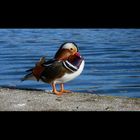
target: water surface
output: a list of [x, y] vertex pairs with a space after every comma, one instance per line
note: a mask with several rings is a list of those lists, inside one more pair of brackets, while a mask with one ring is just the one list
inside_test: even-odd
[[27, 88], [51, 90], [51, 88], [49, 84], [34, 82], [36, 81], [30, 81], [20, 82], [20, 79], [24, 76], [26, 69], [31, 68], [38, 61], [41, 56], [47, 56], [46, 59], [52, 58], [60, 45], [66, 41], [74, 41], [79, 47], [80, 52], [84, 57], [86, 62], [84, 71], [79, 77], [64, 85], [67, 89], [80, 92], [87, 92], [100, 94], [120, 96], [136, 97], [140, 97], [140, 29], [0, 29], [0, 64], [1, 68], [0, 73], [0, 86], [7, 86], [21, 88]]

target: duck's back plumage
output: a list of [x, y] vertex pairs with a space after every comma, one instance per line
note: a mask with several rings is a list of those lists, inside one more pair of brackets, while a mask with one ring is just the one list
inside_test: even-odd
[[[64, 83], [73, 79], [78, 76], [82, 72], [84, 65], [84, 63], [82, 63], [83, 59], [82, 58], [78, 59], [76, 58], [74, 62], [73, 58], [71, 62], [67, 60], [68, 61], [60, 61], [53, 59], [46, 61], [45, 61], [42, 63], [37, 63], [37, 65], [35, 67], [28, 70], [27, 69], [28, 74], [21, 80], [35, 80], [39, 81], [40, 80], [47, 83], [53, 83], [51, 82], [60, 83]], [[83, 66], [81, 68], [80, 66], [81, 62]], [[77, 64], [79, 65], [74, 65]]]
[[41, 75], [41, 77], [40, 77], [43, 82], [52, 83], [50, 82], [56, 81], [54, 80], [61, 78], [59, 77], [63, 77], [65, 73], [71, 73], [71, 71], [70, 71], [63, 66], [63, 62], [61, 61], [55, 61], [51, 60], [54, 62], [50, 63], [52, 61], [43, 64], [44, 69], [45, 68]]

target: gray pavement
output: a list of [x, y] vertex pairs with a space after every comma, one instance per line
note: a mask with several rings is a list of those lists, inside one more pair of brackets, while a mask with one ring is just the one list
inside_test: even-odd
[[4, 88], [0, 88], [0, 111], [140, 111], [140, 98], [134, 98], [120, 97], [99, 95], [86, 93], [68, 93], [61, 96], [58, 96], [52, 93], [43, 91], [29, 90], [14, 89]]

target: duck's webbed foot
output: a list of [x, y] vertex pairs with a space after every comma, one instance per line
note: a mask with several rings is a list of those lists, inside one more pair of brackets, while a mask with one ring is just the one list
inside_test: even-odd
[[55, 93], [57, 95], [62, 95], [64, 93], [60, 91], [60, 92], [56, 90], [56, 88], [55, 83], [50, 84], [52, 85], [53, 93]]
[[65, 93], [71, 93], [71, 91], [69, 90], [65, 90], [64, 88], [64, 84], [60, 84], [60, 92]]

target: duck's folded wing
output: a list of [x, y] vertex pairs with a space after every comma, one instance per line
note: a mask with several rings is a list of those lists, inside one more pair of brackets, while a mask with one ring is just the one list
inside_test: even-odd
[[43, 81], [50, 82], [54, 80], [63, 76], [67, 71], [67, 70], [63, 65], [62, 61], [55, 61], [52, 63], [47, 63], [43, 64], [44, 68], [44, 70], [41, 75], [40, 77]]
[[[31, 69], [26, 70], [27, 74], [21, 79], [21, 81], [28, 80], [33, 80], [31, 79], [35, 80], [39, 80], [42, 72], [44, 71], [44, 68], [48, 66], [53, 64], [54, 60], [50, 59], [52, 60], [45, 61], [43, 58], [44, 57], [42, 57], [39, 62], [37, 62], [35, 67], [29, 68]], [[43, 59], [43, 61], [41, 60]]]
[[42, 64], [42, 66], [46, 67], [49, 66], [53, 65], [54, 61], [55, 62], [57, 61], [55, 59], [51, 59], [47, 61]]
[[38, 81], [41, 79], [42, 81], [50, 83], [52, 81], [63, 76], [66, 73], [72, 73], [78, 70], [78, 68], [70, 63], [71, 62], [65, 61], [58, 61], [53, 59], [48, 61], [47, 61], [42, 64], [43, 65], [35, 66], [35, 67], [28, 70], [27, 69], [28, 74], [21, 80], [29, 80], [33, 78], [33, 77], [36, 78], [37, 82]]

